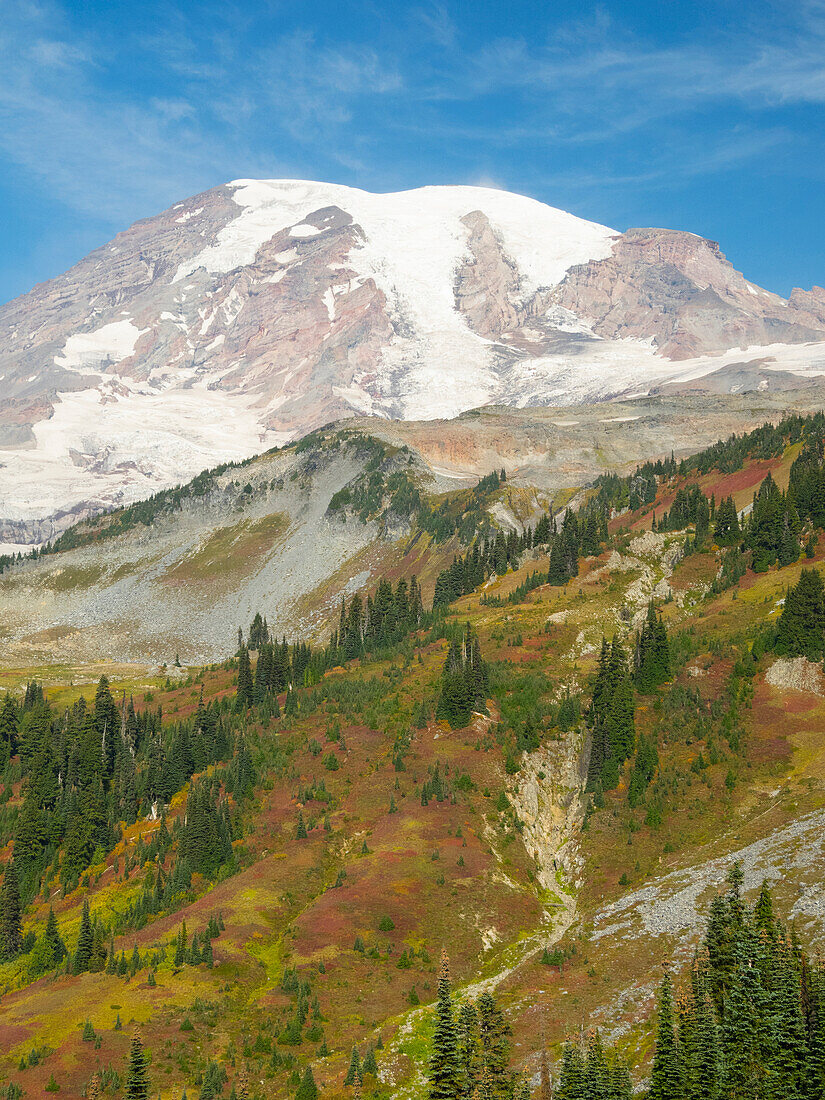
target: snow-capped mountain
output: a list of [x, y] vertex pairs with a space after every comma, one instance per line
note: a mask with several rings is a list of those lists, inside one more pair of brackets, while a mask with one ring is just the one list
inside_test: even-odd
[[144, 496], [223, 460], [244, 457], [353, 413], [408, 419], [446, 418], [481, 404], [541, 405], [570, 403], [640, 390], [671, 378], [695, 377], [744, 360], [799, 371], [825, 371], [825, 292], [818, 288], [783, 299], [754, 286], [732, 268], [714, 243], [684, 232], [637, 228], [622, 234], [515, 194], [475, 187], [435, 187], [384, 195], [313, 182], [240, 180], [209, 191], [131, 227], [58, 278], [0, 308], [0, 541], [41, 541], [80, 514]]

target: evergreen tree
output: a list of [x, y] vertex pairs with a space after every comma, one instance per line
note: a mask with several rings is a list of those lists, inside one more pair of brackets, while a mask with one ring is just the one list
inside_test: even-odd
[[769, 1010], [774, 1020], [775, 1045], [771, 1068], [774, 1079], [781, 1084], [785, 1100], [803, 1100], [806, 1092], [807, 1078], [808, 1040], [800, 999], [800, 983], [790, 942], [782, 941], [774, 948], [771, 970]]
[[648, 606], [648, 612], [644, 625], [637, 637], [635, 656], [635, 678], [636, 688], [643, 693], [649, 693], [670, 677], [671, 671], [669, 642], [666, 629], [661, 616], [657, 616], [652, 600]]
[[683, 1063], [678, 1046], [674, 1023], [673, 987], [670, 975], [666, 970], [660, 989], [658, 1008], [658, 1020], [655, 1051], [650, 1080], [649, 1100], [681, 1100], [685, 1096]]
[[348, 1070], [344, 1080], [344, 1085], [353, 1085], [360, 1076], [360, 1059], [357, 1047], [353, 1046]]
[[94, 935], [91, 920], [88, 899], [84, 899], [77, 945], [73, 961], [73, 968], [75, 973], [80, 974], [90, 969], [94, 944]]
[[319, 1094], [317, 1086], [314, 1079], [311, 1066], [307, 1066], [299, 1086], [295, 1094], [295, 1100], [317, 1100]]
[[131, 1040], [126, 1080], [125, 1100], [148, 1100], [149, 1092], [148, 1060], [139, 1034], [136, 1030]]
[[797, 585], [788, 592], [777, 624], [775, 647], [777, 653], [790, 656], [803, 655], [813, 660], [821, 660], [825, 649], [825, 587], [820, 573], [815, 569], [802, 569]]
[[735, 946], [737, 962], [725, 1003], [722, 1031], [722, 1045], [724, 1060], [724, 1095], [736, 1100], [771, 1096], [773, 1092], [770, 1081], [774, 1051], [773, 1018], [767, 1010], [766, 997], [758, 968], [749, 956], [744, 936], [737, 939]]
[[716, 543], [723, 547], [736, 545], [740, 540], [741, 535], [737, 511], [731, 495], [721, 501], [717, 510], [714, 531], [714, 538]]
[[482, 1061], [478, 1023], [478, 1016], [475, 1006], [472, 1002], [466, 1001], [460, 1007], [458, 1026], [458, 1052], [460, 1077], [459, 1096], [468, 1100], [472, 1097], [479, 1084]]
[[489, 1073], [491, 1095], [499, 1100], [509, 1096], [512, 1090], [512, 1079], [508, 1071], [509, 1058], [511, 1046], [510, 1038], [511, 1030], [503, 1013], [497, 1005], [490, 991], [486, 991], [478, 998], [477, 1007], [483, 1061]]
[[236, 696], [237, 706], [242, 709], [246, 709], [252, 706], [254, 702], [254, 684], [248, 650], [245, 645], [241, 645], [238, 657], [238, 676]]
[[20, 952], [22, 944], [21, 929], [22, 910], [16, 864], [16, 860], [11, 860], [7, 866], [3, 877], [2, 892], [0, 896], [0, 950], [2, 957], [8, 959], [14, 957]]
[[591, 751], [588, 771], [587, 790], [595, 790], [599, 787], [604, 790], [614, 789], [619, 779], [619, 768], [634, 751], [635, 742], [634, 697], [626, 657], [620, 641], [616, 636], [611, 644], [603, 642], [587, 720], [591, 730]]
[[489, 687], [489, 678], [486, 664], [482, 658], [478, 640], [468, 622], [461, 641], [455, 640], [451, 642], [442, 675], [441, 690], [436, 710], [436, 719], [447, 720], [452, 728], [462, 728], [468, 724], [474, 708], [484, 707]]
[[563, 1051], [560, 1081], [557, 1093], [557, 1100], [588, 1100], [588, 1087], [585, 1058], [578, 1045], [569, 1040], [565, 1043]]
[[451, 988], [449, 972], [449, 962], [446, 951], [442, 952], [438, 983], [438, 992], [436, 1008], [436, 1019], [429, 1068], [429, 1089], [428, 1094], [431, 1100], [455, 1100], [459, 1093], [460, 1081], [458, 1042], [451, 998]]

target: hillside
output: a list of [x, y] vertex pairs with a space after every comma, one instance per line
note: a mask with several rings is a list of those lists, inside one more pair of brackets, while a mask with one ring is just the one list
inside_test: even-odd
[[[155, 668], [178, 657], [186, 665], [224, 657], [239, 625], [260, 609], [276, 632], [324, 640], [340, 596], [375, 583], [381, 574], [418, 574], [429, 600], [438, 573], [459, 547], [456, 519], [471, 500], [470, 487], [489, 471], [505, 469], [508, 483], [485, 494], [473, 522], [507, 530], [533, 525], [543, 509], [563, 507], [597, 476], [608, 471], [627, 472], [649, 457], [683, 456], [728, 435], [777, 418], [789, 407], [804, 413], [822, 407], [823, 385], [812, 383], [802, 389], [742, 395], [672, 394], [563, 409], [475, 409], [452, 421], [408, 422], [358, 418], [252, 460], [221, 466], [151, 500], [72, 527], [52, 544], [55, 552], [8, 567], [0, 575], [0, 594], [4, 607], [2, 664], [76, 666], [79, 677], [84, 663], [110, 659]], [[357, 504], [335, 510], [330, 503], [344, 489]], [[450, 517], [448, 523], [433, 523], [432, 512]]]
[[[377, 1063], [364, 1076], [365, 1095], [422, 1097], [441, 950], [449, 954], [454, 986], [465, 999], [491, 989], [514, 1034], [509, 1064], [537, 1084], [543, 1049], [557, 1074], [565, 1036], [597, 1024], [641, 1081], [649, 1071], [653, 1039], [648, 1016], [666, 955], [687, 968], [712, 898], [739, 859], [749, 901], [766, 877], [805, 949], [820, 945], [825, 917], [822, 839], [825, 603], [808, 633], [807, 600], [782, 600], [825, 560], [821, 416], [787, 419], [679, 461], [664, 457], [624, 477], [607, 473], [580, 496], [578, 512], [541, 517], [551, 498], [534, 495], [524, 531], [495, 530], [489, 509], [520, 491], [497, 474], [477, 489], [456, 489], [415, 514], [417, 524], [456, 523], [453, 541], [381, 561], [330, 608], [324, 632], [292, 634], [288, 652], [268, 641], [253, 601], [237, 605], [244, 638], [227, 637], [217, 664], [152, 674], [111, 663], [86, 668], [85, 680], [109, 672], [109, 685], [78, 684], [65, 668], [28, 661], [0, 672], [15, 701], [0, 706], [0, 742], [9, 745], [0, 822], [4, 867], [18, 866], [23, 903], [22, 950], [2, 964], [2, 1076], [38, 1096], [52, 1077], [65, 1095], [80, 1095], [98, 1067], [106, 1095], [119, 1095], [133, 1020], [150, 1052], [152, 1089], [163, 1096], [229, 1094], [247, 1071], [251, 1096], [294, 1096], [308, 1065], [323, 1097], [343, 1096], [353, 1046]], [[427, 473], [416, 453], [343, 432], [330, 462], [317, 438], [203, 481], [205, 509], [236, 480], [253, 487], [299, 472], [291, 493], [266, 498], [269, 517], [300, 497], [302, 477], [320, 478], [349, 525], [370, 502], [358, 470]], [[188, 495], [142, 530], [118, 513], [74, 530], [70, 540], [104, 551], [171, 530], [196, 507]], [[215, 544], [185, 581], [213, 590], [210, 562], [231, 568], [231, 544]], [[71, 962], [45, 956], [50, 905]], [[81, 545], [11, 569], [13, 579], [85, 550]], [[243, 533], [253, 547], [279, 533], [254, 527], [250, 510]], [[376, 503], [363, 536], [393, 517]], [[326, 546], [318, 525], [308, 537], [320, 562]], [[121, 720], [126, 754], [106, 738]], [[425, 593], [423, 609], [410, 596], [413, 575]], [[106, 524], [135, 527], [105, 538]]]
[[[619, 233], [522, 196], [482, 187], [432, 187], [386, 195], [310, 181], [238, 180], [185, 200], [121, 233], [64, 274], [0, 308], [0, 538], [7, 543], [35, 544], [47, 541], [78, 519], [167, 489], [220, 462], [241, 460], [349, 415], [430, 421], [490, 403], [519, 407], [574, 404], [649, 391], [668, 382], [717, 374], [760, 375], [759, 386], [782, 388], [781, 374], [822, 375], [825, 305], [820, 287], [783, 298], [753, 285], [726, 260], [717, 243], [686, 232], [647, 228]], [[749, 386], [736, 376], [722, 391], [741, 392]]]

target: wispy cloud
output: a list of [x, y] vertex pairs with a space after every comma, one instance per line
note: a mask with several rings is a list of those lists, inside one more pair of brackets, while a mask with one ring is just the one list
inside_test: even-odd
[[419, 21], [425, 32], [437, 45], [446, 49], [452, 48], [456, 44], [458, 36], [458, 28], [446, 7], [442, 4], [434, 4], [430, 6], [414, 9], [413, 17]]

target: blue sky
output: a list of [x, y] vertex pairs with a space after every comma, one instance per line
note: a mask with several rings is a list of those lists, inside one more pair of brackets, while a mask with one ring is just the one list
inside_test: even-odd
[[199, 191], [237, 177], [296, 177], [336, 181], [381, 192], [434, 183], [481, 183], [515, 190], [619, 229], [647, 224], [687, 229], [718, 240], [731, 261], [756, 282], [781, 293], [825, 279], [825, 0], [730, 0], [584, 3], [526, 0], [423, 2], [233, 0], [186, 2], [146, 0], [2, 0], [0, 21], [0, 300], [6, 300], [66, 268], [127, 225]]

